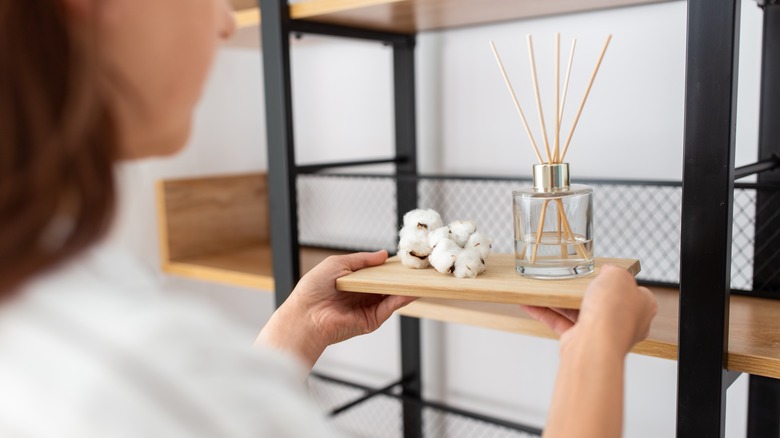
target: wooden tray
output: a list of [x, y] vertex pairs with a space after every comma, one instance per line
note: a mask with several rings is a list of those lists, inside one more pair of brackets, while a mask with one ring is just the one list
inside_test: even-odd
[[461, 279], [448, 274], [440, 274], [432, 268], [418, 270], [403, 267], [397, 257], [391, 258], [383, 265], [362, 270], [338, 279], [335, 286], [338, 290], [348, 292], [385, 294], [424, 297], [458, 299], [462, 300], [522, 304], [579, 309], [584, 291], [603, 265], [609, 264], [624, 268], [633, 275], [640, 273], [640, 262], [635, 259], [618, 259], [596, 258], [596, 272], [587, 276], [574, 279], [560, 280], [538, 280], [525, 278], [515, 273], [514, 256], [510, 254], [493, 254], [488, 261], [487, 272], [473, 279]]

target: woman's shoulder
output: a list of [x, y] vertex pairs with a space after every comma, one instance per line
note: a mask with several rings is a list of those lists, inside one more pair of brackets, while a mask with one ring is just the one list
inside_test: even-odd
[[[151, 428], [145, 436], [175, 436], [198, 430], [205, 436], [240, 436], [252, 430], [255, 435], [290, 436], [290, 428], [307, 426], [285, 424], [290, 414], [305, 412], [317, 424], [318, 412], [308, 404], [303, 385], [306, 371], [294, 359], [273, 351], [252, 348], [252, 339], [226, 317], [200, 302], [180, 297], [174, 298], [146, 289], [154, 286], [154, 281], [107, 275], [96, 268], [95, 260], [82, 260], [59, 269], [28, 284], [15, 300], [3, 306], [0, 312], [0, 388], [0, 433], [4, 424], [15, 424], [40, 436], [47, 436], [46, 431], [71, 428], [58, 436], [96, 435], [113, 436], [113, 431]], [[42, 423], [24, 417], [29, 411], [44, 414], [52, 420]]]

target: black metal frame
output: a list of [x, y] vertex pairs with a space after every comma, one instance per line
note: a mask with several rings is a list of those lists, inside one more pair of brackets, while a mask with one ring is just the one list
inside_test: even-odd
[[265, 88], [268, 159], [269, 206], [271, 214], [271, 239], [276, 305], [281, 305], [287, 298], [300, 277], [299, 248], [297, 222], [297, 203], [295, 157], [293, 126], [289, 40], [290, 25], [289, 8], [286, 0], [259, 0], [259, 5], [263, 12], [263, 23], [261, 31], [264, 62], [263, 65]]
[[680, 275], [681, 285], [679, 327], [677, 435], [683, 437], [720, 437], [724, 436], [727, 377], [725, 373], [726, 353], [728, 349], [728, 330], [734, 165], [739, 37], [740, 0], [688, 0], [688, 28], [683, 188]]
[[[272, 249], [274, 260], [275, 293], [277, 306], [284, 302], [300, 276], [298, 231], [297, 226], [297, 197], [295, 184], [296, 174], [311, 173], [332, 168], [388, 163], [395, 163], [398, 176], [412, 176], [417, 174], [414, 48], [416, 41], [414, 36], [352, 28], [299, 20], [290, 20], [287, 0], [258, 0], [263, 14], [262, 39], [264, 65], [269, 159], [269, 199], [271, 215]], [[395, 158], [298, 166], [295, 162], [290, 75], [289, 40], [290, 33], [309, 33], [378, 41], [393, 45], [393, 74], [395, 117]], [[410, 438], [422, 437], [422, 407], [418, 402], [422, 400], [420, 324], [417, 318], [401, 317], [401, 362], [402, 376], [401, 385], [404, 404], [404, 435]], [[416, 208], [417, 202], [416, 182], [399, 180], [397, 187], [397, 212], [403, 212]], [[398, 224], [402, 223], [402, 214], [398, 213]]]
[[[780, 5], [776, 0], [763, 4], [764, 14], [762, 52], [761, 104], [760, 111], [759, 142], [759, 160], [776, 164], [780, 155], [780, 124], [777, 119], [780, 115], [780, 83], [777, 76], [780, 71]], [[757, 376], [750, 376], [748, 404], [748, 437], [780, 437], [780, 380]], [[753, 259], [766, 261], [764, 267], [757, 265], [754, 270], [754, 284], [765, 285], [772, 291], [780, 291], [780, 276], [771, 270], [770, 258], [779, 256], [776, 248], [780, 247], [780, 229], [777, 225], [780, 212], [780, 200], [758, 193], [757, 204], [765, 210], [756, 216], [756, 241], [766, 242], [763, 251], [757, 248]], [[764, 183], [780, 183], [780, 173], [775, 165], [759, 174], [758, 181]], [[775, 265], [780, 264], [780, 258]], [[775, 247], [775, 251], [768, 250]]]
[[[286, 0], [258, 0], [263, 12], [262, 41], [264, 63], [272, 244], [277, 305], [283, 303], [299, 277], [299, 248], [297, 224], [296, 176], [331, 168], [382, 163], [396, 163], [399, 225], [402, 213], [416, 207], [416, 146], [415, 142], [414, 36], [291, 20]], [[758, 163], [734, 169], [734, 148], [740, 0], [688, 0], [688, 23], [681, 257], [677, 435], [683, 437], [723, 437], [727, 389], [739, 374], [726, 371], [730, 285], [731, 228], [734, 180], [758, 172], [760, 182], [780, 182], [780, 173], [777, 169], [780, 152], [780, 82], [775, 79], [780, 70], [780, 8], [775, 0], [759, 2], [765, 9], [760, 146]], [[295, 167], [290, 75], [289, 42], [290, 33], [310, 33], [373, 40], [393, 46], [395, 103], [396, 158], [324, 164]], [[406, 437], [422, 436], [421, 410], [427, 403], [421, 397], [420, 329], [418, 319], [402, 318], [402, 379], [394, 386], [401, 385]], [[750, 376], [749, 438], [780, 434], [780, 385], [777, 380]], [[780, 233], [775, 233], [779, 207], [758, 218], [762, 234], [756, 237], [780, 242]], [[755, 275], [760, 279], [764, 272], [759, 269]], [[771, 202], [760, 195], [758, 202]], [[390, 392], [385, 387], [375, 394]]]
[[[415, 67], [414, 51], [416, 40], [411, 36], [402, 41], [393, 44], [393, 72], [395, 128], [395, 144], [396, 156], [404, 160], [396, 164], [396, 176], [413, 176], [417, 174]], [[422, 376], [420, 320], [402, 315], [400, 319], [402, 389], [403, 400], [404, 434], [405, 438], [421, 438], [423, 434], [422, 413], [421, 405], [409, 402], [409, 400], [422, 400]], [[397, 228], [403, 225], [403, 214], [417, 207], [417, 182], [398, 179], [396, 184], [397, 206]]]

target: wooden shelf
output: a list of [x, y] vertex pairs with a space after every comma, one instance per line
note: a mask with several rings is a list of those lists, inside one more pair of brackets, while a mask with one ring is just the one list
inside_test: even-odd
[[[274, 291], [274, 285], [271, 250], [269, 245], [256, 245], [231, 251], [192, 257], [164, 263], [162, 268], [164, 272], [183, 277], [231, 285], [260, 289], [266, 291]], [[330, 255], [344, 254], [344, 252], [314, 248], [302, 248], [300, 252], [301, 270], [302, 274], [307, 272]]]
[[[159, 219], [163, 269], [172, 274], [191, 278], [265, 290], [273, 290], [271, 255], [268, 243], [267, 199], [265, 174], [244, 175], [164, 181], [158, 184]], [[728, 369], [780, 379], [780, 306], [780, 301], [733, 296], [731, 302]], [[404, 315], [475, 326], [554, 339], [553, 333], [521, 311], [516, 304], [434, 298], [422, 298], [399, 311]], [[669, 359], [677, 359], [678, 308], [679, 292], [671, 289], [654, 289], [659, 305], [659, 312], [653, 322], [648, 339], [637, 345], [634, 351], [639, 354]], [[343, 253], [339, 251], [305, 248], [301, 252], [301, 268], [304, 273], [329, 255]], [[515, 280], [523, 280], [513, 273], [511, 256], [494, 255], [491, 259], [492, 266], [483, 279], [502, 263]], [[477, 279], [456, 279], [428, 270], [437, 283], [446, 280], [472, 287]], [[394, 274], [399, 278], [412, 278], [416, 275], [424, 275], [424, 271], [403, 268], [403, 275]], [[383, 281], [381, 292], [391, 290]], [[575, 294], [573, 300], [580, 302]], [[568, 280], [574, 284], [579, 280]]]
[[[266, 174], [251, 174], [159, 181], [157, 189], [160, 248], [163, 271], [174, 275], [196, 279], [272, 291], [274, 287], [267, 206], [267, 185]], [[301, 273], [306, 272], [330, 255], [344, 253], [339, 251], [310, 248], [301, 248]]]
[[[310, 0], [290, 4], [290, 14], [292, 18], [351, 27], [407, 34], [423, 31], [453, 28], [559, 14], [581, 12], [603, 9], [664, 2], [669, 0]], [[252, 0], [232, 0], [235, 8], [239, 28], [257, 26], [260, 22], [260, 13]]]
[[[727, 366], [729, 370], [749, 373], [774, 378], [780, 378], [780, 317], [780, 301], [736, 296], [732, 296], [731, 301], [729, 347]], [[444, 299], [423, 298], [398, 311], [403, 315], [446, 322], [457, 323], [534, 336], [555, 339], [555, 334], [523, 312], [517, 305]], [[648, 338], [635, 346], [633, 353], [673, 360], [677, 360], [678, 332], [678, 310], [679, 292], [673, 289], [653, 288], [659, 307], [659, 311], [651, 326]]]
[[439, 273], [432, 269], [411, 269], [403, 266], [395, 256], [382, 265], [362, 270], [341, 278], [337, 282], [337, 289], [347, 292], [366, 293], [389, 293], [410, 296], [535, 305], [565, 308], [579, 308], [583, 293], [602, 265], [607, 264], [618, 266], [635, 275], [640, 271], [639, 261], [632, 259], [596, 259], [596, 273], [575, 279], [559, 280], [535, 280], [519, 276], [515, 271], [514, 256], [510, 254], [493, 254], [488, 260], [486, 272], [473, 279], [462, 279]]

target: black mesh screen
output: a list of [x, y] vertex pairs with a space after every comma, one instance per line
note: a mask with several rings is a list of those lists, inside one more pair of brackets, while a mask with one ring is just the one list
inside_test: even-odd
[[[594, 189], [594, 231], [595, 253], [596, 257], [637, 258], [642, 262], [642, 271], [637, 278], [647, 281], [677, 284], [679, 280], [680, 233], [682, 193], [679, 183], [623, 182], [588, 182]], [[396, 211], [396, 179], [391, 175], [300, 175], [298, 179], [300, 240], [302, 244], [355, 250], [374, 250], [384, 248], [394, 253], [397, 238]], [[780, 190], [777, 186], [764, 188], [754, 185], [746, 185], [735, 189], [734, 201], [732, 265], [732, 288], [747, 291], [780, 291], [780, 251], [777, 244], [780, 239], [780, 209], [772, 207], [780, 204]], [[457, 220], [475, 220], [482, 231], [493, 237], [495, 252], [512, 253], [513, 237], [511, 198], [513, 189], [530, 185], [529, 180], [423, 177], [417, 177], [418, 206], [437, 210], [446, 222]], [[760, 197], [761, 211], [757, 211]]]

